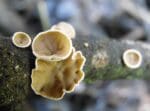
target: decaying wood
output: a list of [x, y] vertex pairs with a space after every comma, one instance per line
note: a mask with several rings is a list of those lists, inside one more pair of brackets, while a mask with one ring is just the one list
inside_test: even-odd
[[[78, 35], [77, 36], [73, 41], [74, 47], [75, 45], [76, 50], [81, 50], [85, 56], [86, 58], [86, 63], [84, 69], [85, 73], [85, 77], [84, 81], [87, 83], [92, 82], [99, 80], [122, 79], [138, 79], [136, 78], [145, 79], [150, 79], [149, 69], [150, 67], [150, 45], [141, 42], [125, 41], [120, 41], [112, 40], [104, 38], [91, 36], [90, 35], [86, 36]], [[9, 38], [5, 38], [1, 37], [0, 40], [0, 57], [1, 55], [0, 62], [0, 84], [1, 82], [0, 91], [0, 107], [3, 108], [11, 108], [10, 111], [16, 111], [16, 106], [13, 105], [19, 104], [22, 100], [23, 102], [26, 96], [27, 97], [29, 89], [30, 90], [31, 90], [29, 86], [31, 81], [30, 80], [31, 69], [34, 67], [34, 58], [32, 54], [32, 52], [30, 48], [24, 49], [18, 48], [13, 45], [11, 39]], [[132, 48], [136, 49], [140, 51], [143, 57], [143, 61], [141, 67], [137, 69], [130, 69], [126, 67], [122, 61], [122, 55], [124, 51], [129, 48]]]
[[[84, 68], [86, 76], [85, 79], [85, 81], [91, 82], [96, 80], [100, 80], [119, 79], [138, 79], [136, 78], [143, 79], [149, 79], [150, 77], [149, 73], [150, 63], [150, 45], [141, 42], [127, 41], [128, 40], [120, 41], [102, 38], [100, 37], [94, 37], [89, 35], [89, 36], [84, 37], [80, 35], [81, 36], [77, 36], [77, 37], [73, 42], [77, 50], [82, 50], [87, 59], [86, 64]], [[124, 51], [131, 48], [136, 49], [141, 52], [143, 59], [143, 61], [141, 67], [137, 69], [130, 69], [125, 66], [122, 60], [122, 55]], [[98, 59], [94, 61], [96, 61], [95, 64], [92, 62], [94, 58]], [[85, 43], [88, 44], [88, 47], [84, 45]]]
[[30, 82], [30, 60], [30, 49], [21, 49], [16, 47], [12, 44], [11, 39], [7, 38], [0, 38], [0, 85], [0, 107], [1, 111], [5, 110], [3, 111], [20, 111], [21, 105], [24, 101], [28, 94]]

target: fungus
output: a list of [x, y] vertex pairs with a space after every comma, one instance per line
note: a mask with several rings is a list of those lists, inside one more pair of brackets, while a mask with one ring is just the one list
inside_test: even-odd
[[60, 31], [66, 35], [68, 36], [66, 37], [72, 38], [70, 39], [75, 38], [76, 32], [75, 34], [75, 30], [71, 24], [65, 22], [61, 22], [56, 25], [53, 25], [51, 29], [49, 30], [56, 30]]
[[85, 58], [80, 51], [74, 52], [73, 50], [72, 52], [68, 58], [64, 60], [60, 61], [48, 61], [41, 59], [37, 58], [36, 61], [36, 68], [32, 70], [32, 76], [31, 74], [32, 81], [31, 86], [35, 93], [49, 99], [58, 100], [62, 99], [65, 93], [68, 93], [73, 91], [75, 87], [84, 77], [83, 66], [85, 62]]
[[18, 32], [14, 33], [14, 34], [12, 38], [12, 41], [14, 45], [18, 47], [23, 48], [29, 47], [31, 43], [31, 39], [29, 35], [23, 32]]
[[137, 50], [133, 49], [127, 49], [123, 54], [123, 61], [125, 65], [129, 68], [133, 69], [138, 68], [141, 66], [142, 61], [142, 57], [141, 53]]
[[59, 31], [55, 31], [57, 30], [53, 31], [47, 31], [39, 33], [34, 39], [32, 45], [33, 54], [38, 58], [40, 58], [46, 60], [53, 61], [57, 61], [65, 59], [70, 55], [72, 48], [72, 41], [64, 34]]

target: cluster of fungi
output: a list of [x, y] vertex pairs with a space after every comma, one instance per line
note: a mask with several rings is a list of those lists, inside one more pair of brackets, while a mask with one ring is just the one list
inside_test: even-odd
[[[76, 51], [72, 44], [72, 39], [75, 38], [75, 31], [72, 25], [69, 24], [64, 22], [61, 22], [51, 27], [53, 28], [46, 31], [40, 33], [36, 35], [33, 40], [32, 45], [32, 51], [36, 58], [35, 63], [35, 67], [32, 71], [31, 78], [32, 82], [31, 83], [31, 87], [35, 93], [49, 99], [58, 100], [62, 99], [65, 93], [69, 93], [73, 91], [76, 85], [78, 85], [80, 82], [84, 77], [83, 67], [85, 63], [85, 58], [82, 53], [81, 51]], [[28, 47], [31, 43], [31, 39], [26, 33], [22, 32], [17, 32], [13, 35], [12, 39], [14, 44], [18, 47], [23, 48]]]
[[[76, 51], [72, 44], [72, 39], [76, 38], [75, 37], [75, 31], [72, 25], [69, 24], [64, 22], [61, 22], [57, 24], [52, 26], [49, 30], [42, 32], [41, 32], [34, 37], [32, 44], [32, 51], [36, 58], [35, 63], [35, 67], [32, 71], [31, 77], [32, 81], [31, 86], [34, 92], [37, 94], [49, 99], [58, 100], [62, 99], [65, 93], [69, 93], [73, 91], [76, 85], [78, 85], [80, 82], [84, 77], [83, 67], [85, 63], [86, 60], [81, 51]], [[142, 56], [140, 52], [138, 50], [134, 49], [128, 49], [123, 52], [122, 58], [124, 63], [128, 68], [135, 69], [140, 67], [142, 63]], [[18, 47], [23, 48], [27, 47], [31, 45], [31, 39], [29, 35], [23, 32], [17, 32], [13, 35], [12, 40], [14, 45]], [[103, 67], [107, 64], [108, 64], [107, 58], [107, 54], [105, 52], [101, 52], [94, 56], [92, 63], [96, 64], [96, 68]], [[84, 45], [88, 46], [88, 43]], [[101, 64], [102, 65], [97, 65], [97, 64]]]

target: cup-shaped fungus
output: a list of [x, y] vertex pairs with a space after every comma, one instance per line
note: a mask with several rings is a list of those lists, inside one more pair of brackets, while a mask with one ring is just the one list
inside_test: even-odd
[[31, 39], [29, 35], [23, 32], [18, 32], [14, 33], [14, 34], [12, 38], [12, 41], [14, 45], [21, 48], [25, 48], [29, 46], [30, 46], [31, 42]]
[[72, 48], [72, 43], [71, 39], [70, 39], [64, 34], [59, 31], [44, 31], [46, 32], [42, 32], [37, 35], [34, 39], [32, 45], [33, 54], [38, 58], [40, 58], [46, 60], [53, 61], [57, 61], [65, 59], [70, 55]]
[[142, 63], [142, 57], [141, 53], [137, 50], [133, 49], [130, 49], [126, 50], [123, 54], [123, 60], [125, 65], [130, 68], [134, 69], [140, 67]]
[[80, 51], [76, 51], [78, 52], [72, 52], [70, 56], [66, 59], [61, 61], [46, 61], [42, 59], [36, 59], [36, 68], [32, 70], [32, 73], [31, 77], [32, 81], [31, 86], [35, 93], [49, 99], [57, 100], [62, 99], [64, 95], [66, 92], [68, 93], [73, 91], [75, 87], [84, 77], [83, 66], [85, 62], [85, 58]]
[[66, 35], [68, 36], [66, 37], [72, 38], [70, 39], [75, 38], [75, 34], [76, 35], [74, 27], [70, 24], [65, 22], [61, 22], [57, 24], [52, 26], [50, 30], [56, 30], [60, 31]]

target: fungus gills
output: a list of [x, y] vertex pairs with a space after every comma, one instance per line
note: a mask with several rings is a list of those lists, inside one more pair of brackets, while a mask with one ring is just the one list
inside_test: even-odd
[[34, 39], [32, 45], [33, 54], [38, 58], [40, 58], [46, 60], [53, 61], [57, 61], [65, 59], [70, 55], [72, 48], [72, 41], [65, 35], [59, 31], [44, 31], [46, 32], [42, 32], [37, 35]]
[[14, 45], [20, 48], [24, 48], [29, 47], [31, 43], [31, 39], [29, 35], [23, 32], [18, 32], [14, 33], [14, 34], [12, 38], [12, 41]]
[[135, 69], [140, 67], [142, 63], [142, 57], [141, 53], [137, 50], [133, 49], [130, 49], [126, 50], [123, 54], [123, 59], [124, 63], [128, 68]]

